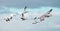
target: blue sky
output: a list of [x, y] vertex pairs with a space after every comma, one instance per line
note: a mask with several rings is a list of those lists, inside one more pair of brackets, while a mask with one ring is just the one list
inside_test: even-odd
[[[60, 0], [0, 0], [0, 30], [3, 31], [60, 31]], [[30, 24], [33, 22], [33, 18], [36, 16], [40, 16], [46, 12], [50, 10], [51, 9], [53, 9], [52, 14], [53, 14], [52, 17], [48, 18], [45, 19], [43, 23], [39, 23], [34, 25], [35, 24]], [[23, 12], [24, 8], [24, 7], [26, 4], [28, 8], [27, 9], [28, 13], [29, 11], [28, 16], [28, 20], [24, 21], [21, 21], [21, 19], [19, 19], [22, 12]], [[11, 14], [11, 13], [15, 14], [14, 13], [18, 14], [14, 17], [13, 18], [10, 22], [6, 22], [6, 21], [2, 19], [5, 17], [10, 15], [8, 14]], [[37, 20], [38, 22], [40, 21], [38, 20]], [[19, 16], [19, 14], [20, 14], [20, 15]]]

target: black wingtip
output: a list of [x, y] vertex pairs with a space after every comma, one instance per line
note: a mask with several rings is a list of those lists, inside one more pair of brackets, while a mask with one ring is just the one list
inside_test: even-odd
[[50, 9], [50, 13], [52, 10], [54, 9]]
[[6, 18], [6, 22], [10, 21], [9, 17], [7, 20]]
[[24, 9], [28, 8], [27, 7], [26, 5]]

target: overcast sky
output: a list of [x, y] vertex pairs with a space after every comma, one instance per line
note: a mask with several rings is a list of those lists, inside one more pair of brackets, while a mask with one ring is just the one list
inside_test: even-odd
[[[38, 12], [40, 9], [40, 11], [44, 10], [42, 11], [48, 10], [52, 8], [52, 9], [55, 8], [56, 12], [58, 10], [59, 12], [60, 6], [60, 0], [0, 0], [0, 13], [9, 13], [7, 12], [12, 13], [11, 11], [17, 12], [18, 11], [22, 11], [25, 5], [29, 8], [27, 9], [33, 9], [35, 10], [29, 10], [31, 11], [35, 11], [37, 8]], [[46, 7], [46, 8], [45, 9], [45, 7]], [[34, 8], [35, 8], [36, 9], [34, 9]], [[38, 9], [39, 9], [39, 10], [38, 11]]]
[[0, 6], [13, 7], [22, 8], [26, 5], [30, 8], [35, 8], [44, 6], [55, 7], [60, 7], [60, 0], [0, 0]]

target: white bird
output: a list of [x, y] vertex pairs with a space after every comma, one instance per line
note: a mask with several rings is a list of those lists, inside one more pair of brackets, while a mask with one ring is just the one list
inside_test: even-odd
[[6, 18], [3, 19], [7, 21], [7, 22], [11, 20], [13, 17], [13, 16], [17, 16], [14, 14], [10, 14], [10, 16]]
[[26, 8], [27, 10], [27, 6], [24, 7], [24, 13], [23, 11], [22, 15], [21, 19], [23, 20], [27, 20], [26, 19], [25, 16], [26, 18], [25, 14], [27, 13]]

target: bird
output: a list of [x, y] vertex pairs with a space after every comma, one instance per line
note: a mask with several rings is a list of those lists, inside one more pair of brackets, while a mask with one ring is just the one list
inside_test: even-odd
[[34, 22], [31, 24], [37, 24], [39, 22], [36, 21], [37, 17], [34, 17]]
[[10, 21], [12, 18], [7, 18], [9, 17], [3, 19], [7, 21], [6, 22]]
[[53, 15], [49, 13], [51, 13], [53, 9], [50, 9], [47, 13], [41, 16], [40, 15], [40, 19], [39, 17], [40, 21], [45, 21], [43, 20], [47, 17], [48, 18]]
[[27, 10], [27, 6], [24, 7], [24, 12], [20, 15], [22, 15], [21, 19], [24, 20], [26, 20], [26, 18], [24, 18], [26, 13], [27, 13], [26, 8]]
[[17, 16], [14, 14], [10, 14], [10, 16], [6, 18], [3, 19], [7, 21], [6, 22], [10, 21], [13, 17], [13, 16]]
[[40, 19], [40, 23], [41, 22], [45, 20], [45, 18], [48, 18], [53, 15], [49, 13], [51, 13], [53, 9], [50, 9], [48, 12], [39, 17], [34, 17], [34, 19], [35, 23], [33, 24], [35, 24], [39, 22], [35, 21], [36, 19]]

